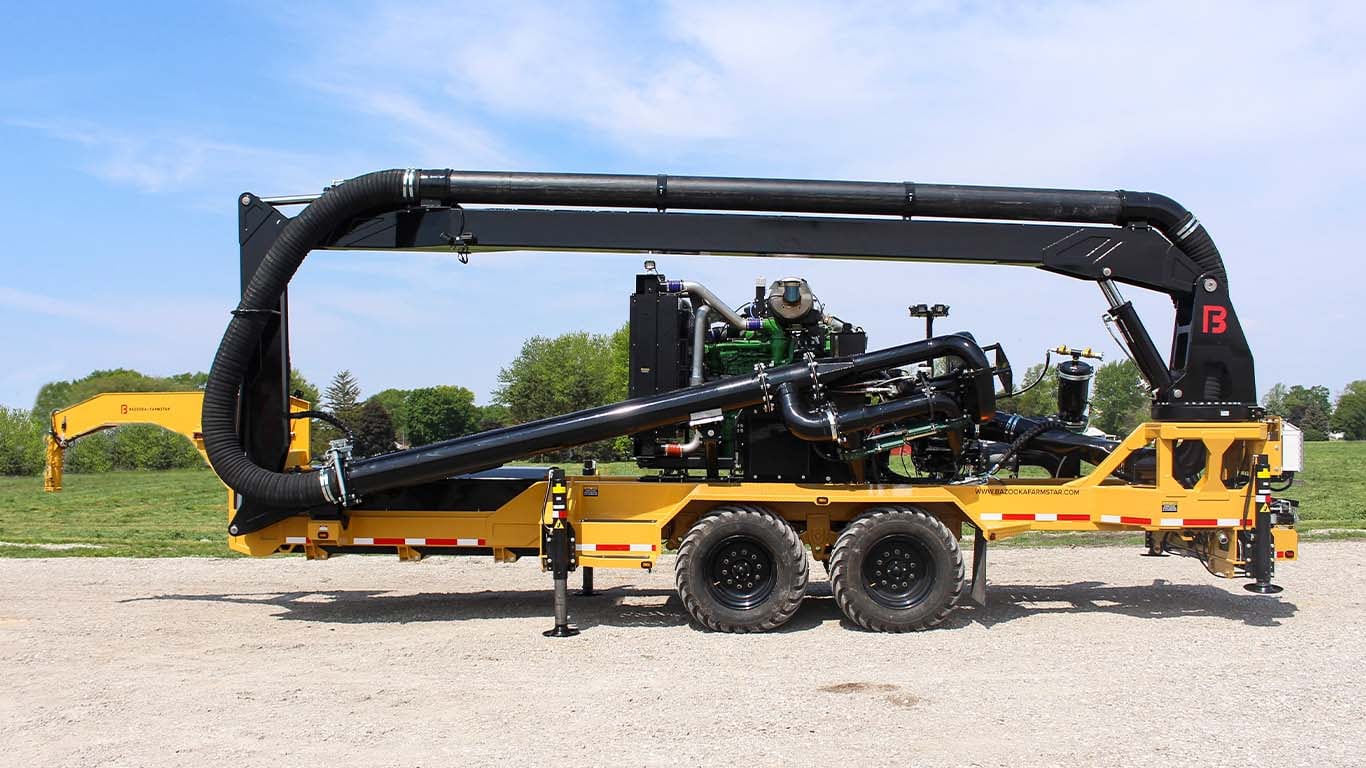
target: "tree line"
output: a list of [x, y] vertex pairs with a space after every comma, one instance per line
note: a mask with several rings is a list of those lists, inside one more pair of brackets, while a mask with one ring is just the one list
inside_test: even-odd
[[[407, 389], [385, 389], [365, 397], [360, 382], [349, 370], [338, 371], [321, 390], [295, 369], [290, 372], [290, 392], [340, 422], [352, 435], [356, 456], [369, 456], [412, 445], [420, 445], [622, 400], [626, 397], [628, 336], [625, 327], [611, 334], [571, 333], [551, 338], [537, 336], [526, 340], [516, 358], [500, 371], [492, 404], [476, 405], [474, 393], [463, 386], [445, 385]], [[105, 392], [195, 391], [204, 388], [206, 372], [185, 373], [166, 377], [150, 376], [130, 369], [97, 370], [80, 379], [45, 383], [30, 409], [0, 408], [0, 475], [37, 475], [44, 465], [44, 441], [52, 412]], [[68, 473], [202, 467], [204, 463], [190, 440], [152, 425], [130, 425], [95, 433], [75, 442], [65, 453]], [[629, 440], [619, 438], [540, 457], [548, 460], [629, 458]], [[317, 458], [342, 431], [324, 421], [312, 422], [309, 450]]]
[[[365, 397], [361, 384], [349, 370], [338, 371], [321, 391], [297, 371], [291, 371], [290, 391], [342, 423], [353, 436], [355, 455], [368, 456], [624, 400], [627, 394], [629, 335], [625, 326], [610, 334], [573, 333], [527, 339], [515, 359], [500, 371], [491, 404], [478, 406], [470, 389], [455, 385], [382, 390]], [[199, 371], [158, 378], [127, 369], [97, 370], [77, 380], [51, 382], [41, 387], [30, 410], [0, 407], [0, 475], [31, 475], [41, 473], [50, 412], [104, 392], [191, 391], [203, 388], [207, 375]], [[198, 453], [187, 439], [154, 426], [131, 425], [94, 434], [76, 442], [66, 453], [66, 470], [72, 472], [182, 468], [203, 466]], [[1353, 440], [1366, 439], [1366, 379], [1351, 382], [1334, 401], [1327, 387], [1275, 384], [1262, 400], [1268, 411], [1302, 427], [1308, 440], [1323, 440], [1336, 431]], [[1107, 434], [1125, 435], [1148, 417], [1148, 399], [1134, 363], [1124, 359], [1099, 365], [1092, 388], [1091, 424]], [[1016, 397], [1000, 400], [1000, 409], [1028, 416], [1046, 416], [1056, 413], [1057, 372], [1038, 363], [1015, 384], [1039, 383]], [[549, 461], [630, 459], [630, 440], [622, 437], [535, 458]], [[310, 448], [319, 457], [342, 431], [322, 421], [313, 421]]]

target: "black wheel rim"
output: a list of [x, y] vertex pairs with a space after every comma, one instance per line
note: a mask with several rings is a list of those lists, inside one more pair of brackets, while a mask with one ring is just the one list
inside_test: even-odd
[[710, 592], [721, 605], [733, 610], [749, 610], [763, 603], [773, 591], [776, 580], [774, 557], [769, 549], [756, 539], [748, 536], [738, 535], [723, 540], [713, 549], [708, 568]]
[[932, 555], [922, 543], [910, 536], [892, 535], [878, 540], [869, 550], [862, 563], [863, 580], [867, 593], [877, 602], [892, 609], [905, 609], [917, 605], [927, 597], [933, 588], [935, 580]]

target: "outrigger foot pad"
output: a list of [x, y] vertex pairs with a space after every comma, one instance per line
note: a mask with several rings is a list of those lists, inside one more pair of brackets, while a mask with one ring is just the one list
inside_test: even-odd
[[553, 629], [544, 631], [542, 634], [547, 637], [571, 637], [580, 634], [580, 630], [571, 627], [567, 625], [556, 625]]
[[1249, 584], [1245, 584], [1243, 588], [1248, 591], [1260, 594], [1274, 594], [1282, 592], [1284, 588], [1278, 585], [1267, 583], [1253, 583]]

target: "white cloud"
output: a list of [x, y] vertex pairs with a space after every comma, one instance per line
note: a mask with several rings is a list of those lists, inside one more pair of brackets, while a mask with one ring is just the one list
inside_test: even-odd
[[[330, 46], [356, 52], [357, 65], [339, 64], [353, 87], [403, 95], [435, 123], [483, 124], [488, 132], [534, 133], [521, 156], [546, 156], [549, 170], [582, 169], [578, 158], [545, 136], [562, 136], [565, 146], [593, 146], [611, 165], [631, 170], [884, 179], [1006, 185], [1152, 189], [1171, 194], [1199, 213], [1223, 246], [1243, 320], [1261, 357], [1262, 384], [1305, 376], [1297, 364], [1269, 350], [1299, 348], [1323, 360], [1325, 378], [1357, 377], [1335, 351], [1352, 339], [1331, 303], [1307, 300], [1324, 289], [1320, 276], [1355, 268], [1340, 251], [1355, 214], [1337, 200], [1359, 198], [1366, 186], [1366, 66], [1352, 30], [1366, 27], [1366, 6], [1154, 3], [1050, 3], [978, 6], [942, 3], [775, 3], [677, 2], [663, 8], [542, 3], [494, 7], [456, 3], [422, 3], [335, 20], [324, 34]], [[1092, 288], [1029, 272], [968, 272], [922, 267], [828, 269], [808, 262], [790, 268], [823, 276], [825, 296], [849, 295], [856, 305], [833, 308], [866, 319], [881, 343], [904, 331], [904, 303], [943, 298], [972, 313], [983, 336], [1014, 336], [1022, 359], [1057, 341], [1109, 344], [1095, 317], [1102, 305]], [[717, 289], [746, 284], [753, 265], [673, 259], [673, 270], [712, 275]], [[1077, 327], [1058, 328], [1052, 317], [1028, 309], [1044, 297], [1077, 310]], [[1168, 331], [1164, 299], [1132, 292], [1159, 338]], [[618, 285], [625, 261], [578, 270], [589, 284]], [[597, 323], [620, 306], [605, 300], [603, 311], [578, 320]], [[445, 163], [463, 161], [456, 146]], [[335, 57], [317, 71], [334, 71]]]

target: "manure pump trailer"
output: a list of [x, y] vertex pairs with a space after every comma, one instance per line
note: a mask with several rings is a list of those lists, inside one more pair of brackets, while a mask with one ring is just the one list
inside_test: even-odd
[[[829, 571], [835, 602], [853, 624], [876, 631], [932, 628], [953, 608], [965, 586], [984, 604], [988, 543], [1031, 531], [1144, 531], [1148, 554], [1194, 556], [1215, 576], [1251, 578], [1250, 590], [1270, 593], [1276, 561], [1297, 556], [1295, 501], [1272, 497], [1273, 485], [1293, 478], [1282, 423], [1257, 407], [1252, 356], [1235, 312], [1223, 258], [1200, 222], [1172, 199], [1152, 193], [714, 177], [391, 170], [362, 175], [310, 196], [238, 199], [242, 295], [221, 341], [203, 394], [203, 447], [214, 470], [229, 488], [229, 546], [248, 555], [301, 552], [312, 560], [353, 553], [389, 553], [407, 561], [438, 554], [490, 556], [505, 563], [532, 555], [553, 576], [555, 634], [568, 635], [568, 572], [582, 568], [588, 590], [593, 568], [652, 569], [665, 550], [677, 550], [675, 581], [686, 611], [703, 628], [735, 632], [774, 630], [793, 616], [804, 595], [812, 556]], [[375, 456], [355, 457], [344, 439], [308, 462], [291, 452], [287, 286], [308, 252], [320, 249], [476, 253], [523, 249], [960, 262], [1034, 267], [1098, 284], [1104, 315], [1152, 393], [1151, 419], [1117, 441], [1084, 433], [1091, 365], [1064, 347], [1056, 416], [1033, 419], [996, 410], [998, 399], [1016, 393], [1010, 362], [1000, 347], [957, 332], [872, 350], [854, 307], [835, 315], [803, 278], [783, 278], [744, 295], [657, 273], [649, 261], [630, 295], [629, 400]], [[629, 434], [640, 476], [621, 478], [506, 465], [515, 460]], [[1176, 308], [1170, 353], [1164, 360], [1120, 285], [1165, 292]], [[959, 544], [966, 525], [975, 538], [970, 584]], [[1046, 469], [1047, 478], [1015, 478], [1021, 465]]]

